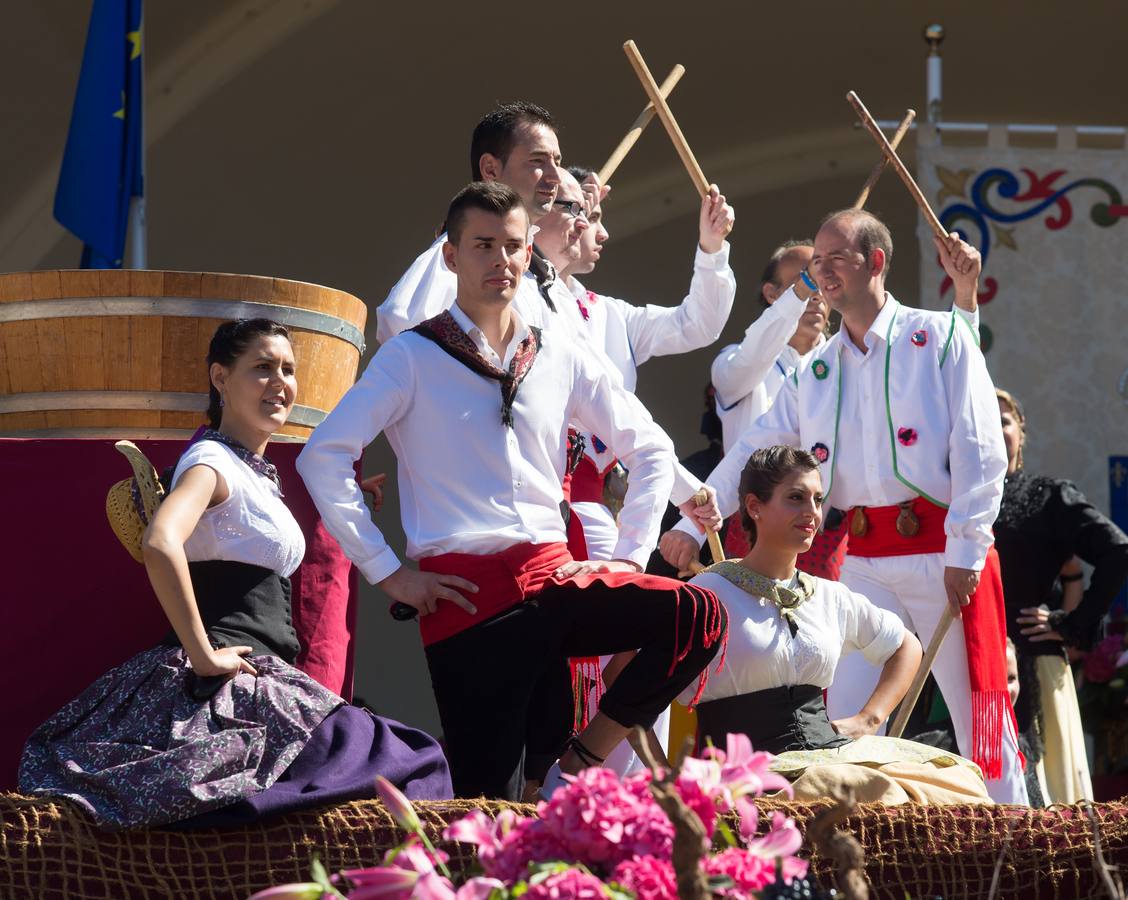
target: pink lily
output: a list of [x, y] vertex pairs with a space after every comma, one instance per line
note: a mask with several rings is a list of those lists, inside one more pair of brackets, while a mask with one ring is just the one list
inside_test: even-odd
[[418, 833], [421, 829], [421, 824], [417, 814], [409, 800], [392, 783], [379, 774], [376, 778], [376, 788], [379, 798], [383, 803], [394, 820], [404, 829], [413, 833]]
[[[766, 859], [791, 856], [798, 851], [802, 844], [802, 836], [793, 820], [780, 812], [772, 812], [771, 829], [763, 837], [747, 839], [747, 848], [749, 852]], [[743, 822], [740, 831], [744, 832]]]
[[349, 895], [351, 899], [372, 897], [397, 898], [408, 898], [420, 876], [418, 872], [409, 869], [396, 867], [370, 867], [362, 869], [347, 870], [341, 873], [354, 887]]
[[488, 900], [492, 892], [499, 889], [504, 891], [506, 886], [503, 882], [496, 878], [480, 877], [475, 877], [466, 882], [458, 891], [456, 896], [457, 900]]

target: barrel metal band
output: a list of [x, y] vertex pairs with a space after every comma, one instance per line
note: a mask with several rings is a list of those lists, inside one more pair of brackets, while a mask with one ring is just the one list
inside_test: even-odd
[[[202, 412], [207, 409], [209, 399], [208, 394], [185, 392], [134, 391], [90, 391], [34, 392], [0, 395], [0, 414], [69, 410], [126, 410], [145, 411]], [[286, 424], [315, 427], [325, 419], [327, 412], [314, 407], [294, 405]]]
[[64, 298], [53, 300], [31, 300], [0, 303], [0, 323], [58, 318], [119, 316], [158, 316], [223, 319], [267, 318], [298, 329], [334, 336], [352, 344], [362, 355], [365, 349], [364, 333], [355, 325], [337, 316], [302, 308], [249, 301], [172, 297], [139, 297], [117, 296], [90, 298]]

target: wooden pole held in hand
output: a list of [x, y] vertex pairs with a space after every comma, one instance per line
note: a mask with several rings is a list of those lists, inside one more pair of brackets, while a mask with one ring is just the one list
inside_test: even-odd
[[886, 159], [896, 172], [909, 191], [929, 226], [935, 235], [946, 241], [948, 236], [921, 190], [860, 99], [854, 91], [850, 91], [846, 96], [862, 124], [869, 132], [882, 151]]
[[[641, 112], [618, 145], [598, 172], [597, 176], [601, 184], [606, 185], [612, 176], [656, 114], [655, 106], [651, 101]], [[660, 87], [659, 92], [664, 99], [668, 97], [685, 72], [684, 66], [676, 64]]]
[[709, 190], [709, 183], [690, 148], [668, 105], [662, 96], [656, 83], [634, 41], [629, 39], [622, 47], [643, 87], [649, 97], [657, 115], [662, 122], [700, 196], [705, 197]]
[[946, 605], [944, 611], [915, 676], [907, 692], [900, 705], [892, 726], [888, 733], [892, 737], [901, 737], [911, 713], [916, 704], [939, 650], [954, 619], [950, 607]]
[[[718, 532], [707, 528], [706, 533], [710, 550], [714, 564], [724, 561], [725, 557]], [[703, 489], [693, 496], [697, 506], [705, 505], [708, 501], [708, 493]]]
[[[854, 209], [863, 209], [870, 193], [888, 165], [888, 159], [883, 155], [872, 171], [853, 205]], [[909, 129], [916, 115], [915, 110], [909, 108], [889, 142], [891, 149], [896, 150]]]

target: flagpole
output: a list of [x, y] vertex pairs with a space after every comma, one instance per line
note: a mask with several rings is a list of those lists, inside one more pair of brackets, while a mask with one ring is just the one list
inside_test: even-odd
[[129, 251], [125, 267], [132, 269], [148, 269], [147, 246], [146, 197], [148, 190], [146, 179], [147, 164], [146, 166], [147, 148], [145, 137], [145, 96], [145, 66], [147, 58], [147, 50], [144, 33], [144, 17], [142, 13], [141, 26], [142, 34], [141, 38], [142, 50], [139, 66], [140, 74], [140, 98], [139, 105], [141, 112], [139, 162], [142, 190], [141, 195], [130, 197], [129, 226]]

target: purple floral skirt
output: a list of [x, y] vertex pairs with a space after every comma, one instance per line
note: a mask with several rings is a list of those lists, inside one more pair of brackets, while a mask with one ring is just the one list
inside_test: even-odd
[[116, 827], [155, 826], [181, 821], [186, 826], [238, 825], [265, 815], [371, 795], [375, 776], [381, 773], [417, 799], [451, 797], [446, 761], [434, 740], [425, 734], [351, 706], [299, 670], [274, 656], [251, 657], [258, 675], [238, 674], [206, 701], [192, 700], [185, 687], [192, 672], [182, 648], [162, 646], [143, 652], [104, 675], [32, 733], [24, 749], [18, 780], [21, 793], [68, 797], [88, 810], [103, 824]]

